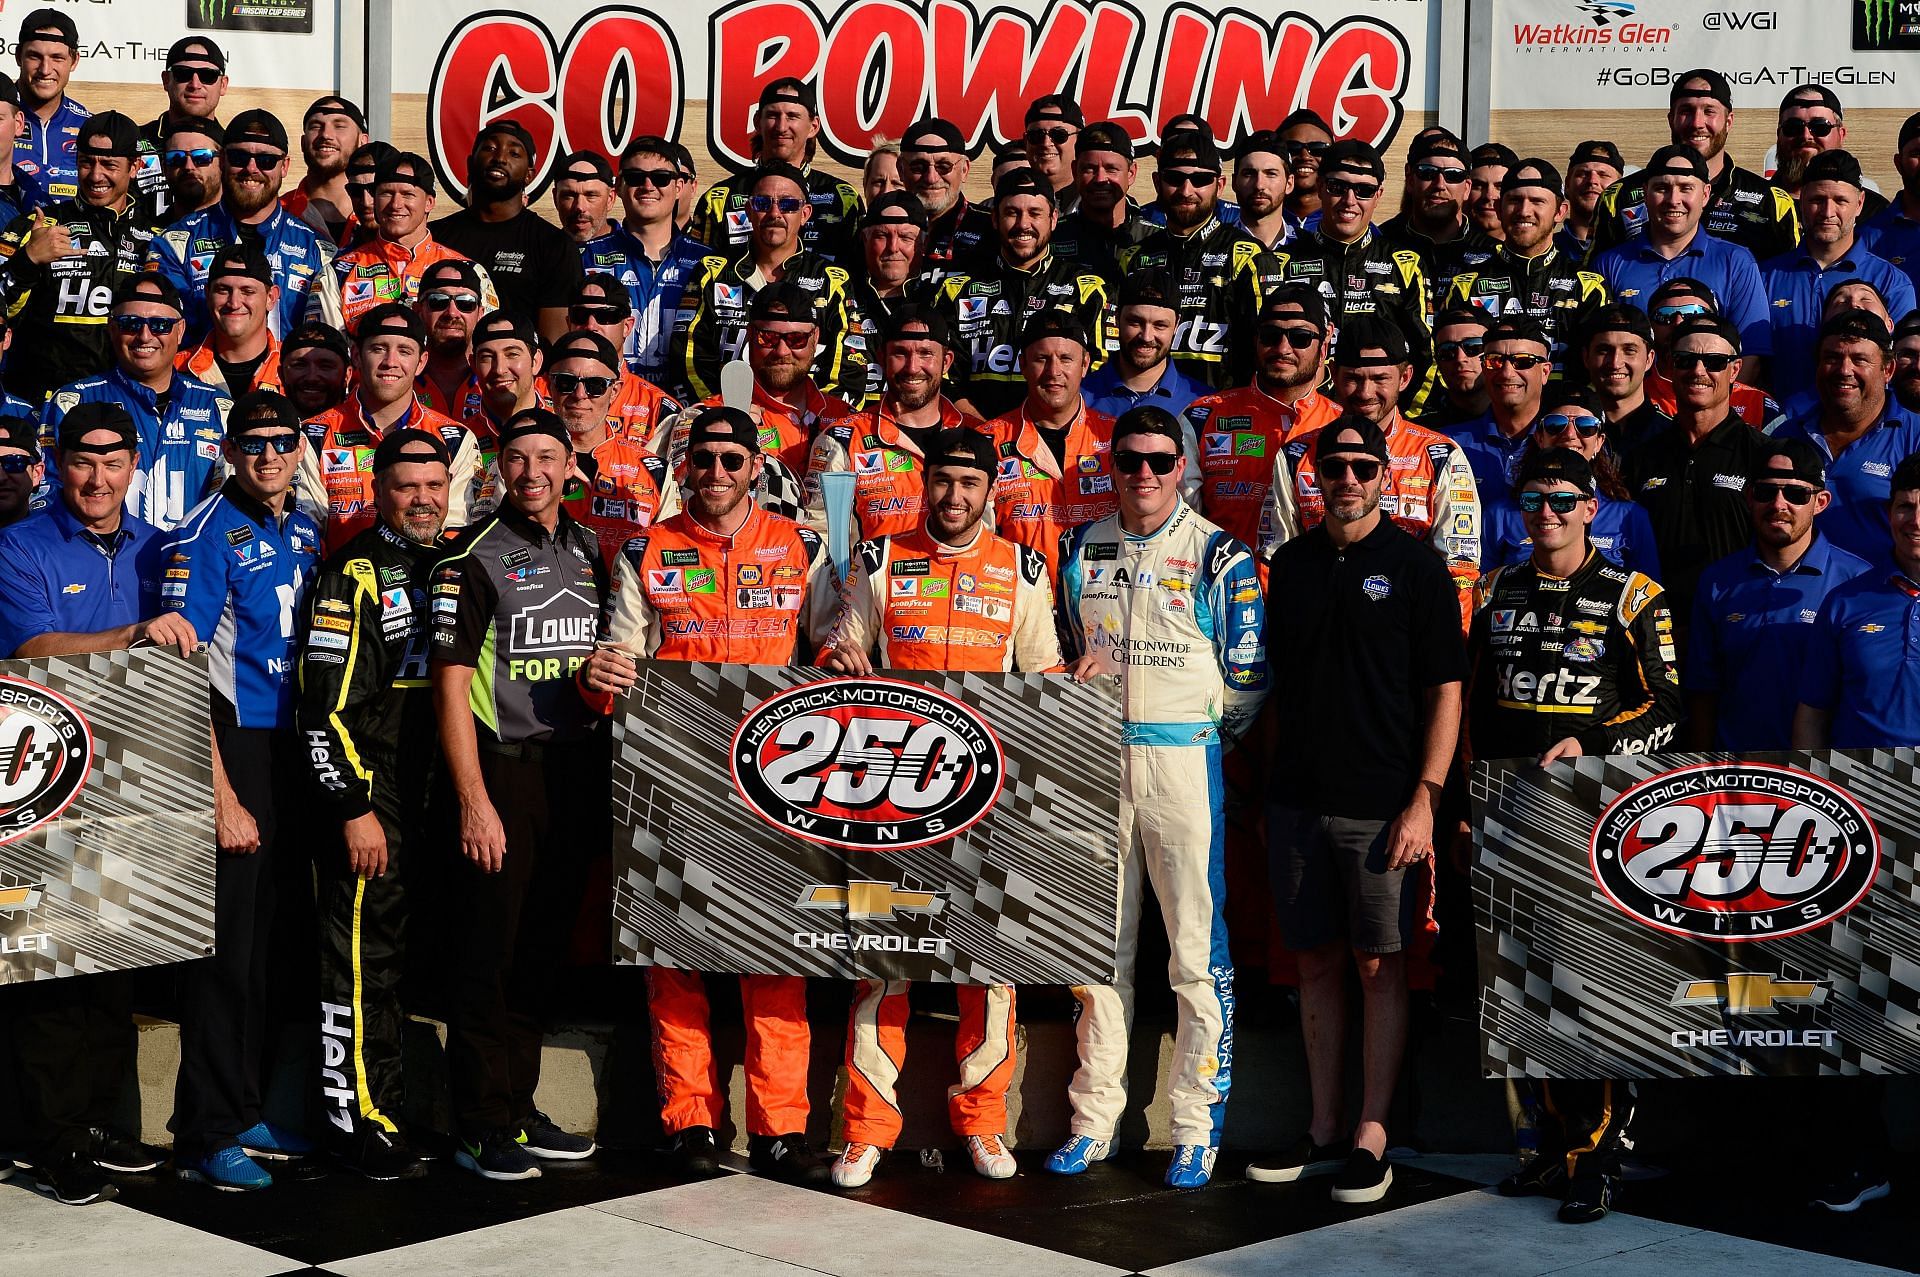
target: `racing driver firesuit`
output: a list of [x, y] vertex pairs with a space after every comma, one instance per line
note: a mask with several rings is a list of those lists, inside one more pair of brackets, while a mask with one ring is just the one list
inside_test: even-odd
[[1060, 554], [1060, 626], [1071, 659], [1092, 652], [1100, 672], [1117, 678], [1124, 716], [1118, 852], [1121, 866], [1115, 983], [1076, 989], [1079, 1067], [1070, 1084], [1073, 1135], [1110, 1143], [1125, 1102], [1125, 1077], [1143, 873], [1152, 881], [1169, 940], [1169, 979], [1180, 1010], [1169, 1083], [1173, 1142], [1198, 1147], [1209, 1165], [1221, 1133], [1232, 1070], [1232, 967], [1224, 921], [1224, 752], [1250, 730], [1269, 689], [1263, 641], [1264, 605], [1251, 554], [1181, 500], [1161, 528], [1143, 537], [1125, 532], [1118, 514], [1064, 534]]
[[1179, 287], [1178, 317], [1171, 355], [1180, 371], [1194, 382], [1216, 390], [1248, 383], [1254, 374], [1253, 320], [1260, 314], [1266, 296], [1280, 281], [1280, 262], [1256, 240], [1236, 226], [1222, 222], [1216, 213], [1184, 238], [1161, 226], [1137, 245], [1120, 249], [1118, 271], [1123, 275], [1145, 268], [1163, 268]]
[[[822, 646], [873, 652], [875, 669], [1052, 672], [1064, 668], [1054, 624], [1049, 571], [1044, 555], [991, 533], [982, 523], [965, 546], [945, 546], [922, 527], [897, 536], [864, 542], [854, 549], [837, 616], [816, 608], [815, 623], [829, 622]], [[910, 980], [861, 979], [850, 1009], [846, 1048], [845, 1141], [889, 1150], [898, 1141], [903, 1121], [894, 1086], [905, 1065]], [[1015, 1067], [1015, 994], [1010, 985], [957, 984], [960, 1021], [954, 1044], [960, 1079], [947, 1091], [951, 1127], [958, 1136], [1002, 1136], [1007, 1130], [1006, 1093]]]
[[855, 476], [854, 528], [857, 539], [872, 539], [907, 532], [921, 525], [924, 496], [924, 446], [938, 431], [962, 425], [988, 434], [989, 428], [942, 397], [938, 403], [940, 418], [937, 426], [915, 429], [898, 423], [885, 397], [876, 407], [824, 425], [814, 439], [805, 476], [806, 521], [822, 534], [827, 528], [827, 509], [822, 474], [850, 470]]
[[1433, 390], [1432, 342], [1427, 318], [1432, 298], [1418, 253], [1398, 247], [1370, 228], [1357, 239], [1345, 244], [1315, 231], [1301, 235], [1280, 254], [1280, 282], [1315, 287], [1325, 301], [1329, 321], [1335, 329], [1355, 315], [1376, 314], [1392, 322], [1406, 339], [1415, 373], [1403, 400], [1403, 408], [1416, 411]]
[[[1315, 389], [1289, 404], [1266, 392], [1257, 382], [1195, 399], [1185, 411], [1185, 419], [1200, 443], [1192, 472], [1199, 476], [1199, 507], [1207, 518], [1242, 543], [1254, 548], [1260, 545], [1260, 519], [1277, 469], [1275, 462], [1287, 440], [1330, 422], [1340, 414], [1340, 406]], [[1265, 554], [1259, 558], [1264, 572]]]
[[1076, 316], [1089, 339], [1087, 372], [1100, 366], [1117, 339], [1113, 338], [1107, 286], [1101, 276], [1049, 253], [1031, 270], [1019, 268], [998, 257], [975, 273], [949, 275], [939, 286], [932, 305], [945, 314], [952, 331], [955, 360], [948, 379], [953, 397], [968, 401], [983, 418], [992, 419], [1018, 406], [1027, 393], [1021, 365], [1021, 331], [1041, 308], [1064, 311]]

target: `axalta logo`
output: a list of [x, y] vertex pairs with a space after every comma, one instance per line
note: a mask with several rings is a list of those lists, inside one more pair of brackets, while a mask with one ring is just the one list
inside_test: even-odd
[[1863, 805], [1833, 782], [1784, 766], [1748, 762], [1698, 765], [1668, 772], [1631, 787], [1611, 804], [1596, 823], [1590, 844], [1591, 870], [1607, 898], [1639, 923], [1672, 934], [1728, 943], [1791, 936], [1829, 924], [1853, 908], [1869, 891], [1881, 861], [1879, 835]]
[[0, 675], [0, 845], [22, 839], [58, 817], [79, 794], [89, 774], [93, 748], [91, 731], [79, 709], [66, 699], [32, 682]]
[[734, 736], [729, 762], [736, 787], [751, 809], [774, 826], [808, 841], [862, 850], [888, 850], [919, 846], [953, 837], [977, 822], [994, 806], [1004, 782], [1005, 762], [1002, 748], [988, 724], [969, 706], [932, 688], [888, 679], [864, 678], [805, 683], [766, 699], [743, 719]]

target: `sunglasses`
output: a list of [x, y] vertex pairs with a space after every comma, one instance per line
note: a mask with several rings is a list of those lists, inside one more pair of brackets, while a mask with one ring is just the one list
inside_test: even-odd
[[762, 214], [768, 213], [776, 209], [783, 215], [791, 215], [806, 207], [807, 201], [798, 197], [774, 197], [763, 195], [754, 195], [749, 198], [748, 205], [751, 211]]
[[740, 472], [748, 461], [748, 454], [731, 452], [723, 453], [708, 449], [702, 449], [689, 453], [688, 458], [688, 466], [690, 470], [708, 470], [717, 466], [722, 467], [730, 474]]
[[1790, 505], [1798, 507], [1807, 505], [1816, 495], [1814, 488], [1797, 483], [1753, 482], [1748, 485], [1747, 492], [1749, 500], [1761, 505], [1772, 505], [1777, 498], [1784, 496]]
[[555, 372], [548, 374], [547, 378], [550, 389], [558, 397], [570, 396], [576, 389], [584, 389], [589, 398], [600, 398], [616, 383], [616, 378], [609, 376], [587, 376], [571, 373]]
[[179, 316], [165, 317], [143, 316], [124, 314], [114, 316], [112, 321], [116, 329], [124, 335], [137, 336], [143, 329], [150, 331], [157, 336], [169, 335], [182, 321]]
[[1551, 509], [1555, 514], [1564, 515], [1571, 513], [1587, 497], [1580, 493], [1562, 492], [1545, 493], [1536, 491], [1529, 491], [1518, 494], [1518, 504], [1524, 514], [1538, 514], [1543, 507]]
[[225, 73], [219, 69], [211, 66], [176, 65], [168, 68], [168, 74], [177, 83], [183, 83], [192, 80], [206, 86], [213, 86]]
[[250, 167], [256, 168], [263, 172], [276, 168], [286, 160], [285, 153], [258, 152], [236, 148], [227, 148], [224, 152], [224, 160], [227, 168], [244, 171]]
[[620, 184], [629, 188], [637, 188], [647, 184], [663, 190], [680, 179], [680, 174], [674, 170], [657, 170], [623, 169], [619, 175]]
[[163, 153], [162, 160], [164, 166], [170, 168], [182, 167], [190, 162], [197, 168], [205, 168], [219, 158], [219, 152], [212, 148], [195, 148], [188, 150], [169, 150]]
[[1590, 439], [1604, 430], [1604, 424], [1596, 417], [1584, 415], [1577, 416], [1565, 413], [1552, 413], [1540, 417], [1535, 424], [1535, 433], [1550, 435], [1573, 429], [1581, 439]]
[[27, 472], [38, 461], [34, 457], [21, 453], [0, 454], [0, 473], [11, 475], [19, 475]]
[[1260, 344], [1271, 347], [1277, 347], [1283, 343], [1296, 350], [1305, 350], [1321, 340], [1321, 333], [1311, 327], [1297, 326], [1285, 326], [1278, 324], [1265, 324], [1258, 329], [1257, 336]]
[[1817, 138], [1824, 138], [1830, 135], [1838, 126], [1836, 122], [1822, 118], [1806, 119], [1795, 119], [1780, 121], [1778, 128], [1780, 134], [1789, 137], [1811, 136]]
[[292, 454], [298, 447], [303, 437], [298, 431], [269, 434], [249, 433], [231, 440], [232, 445], [244, 455], [257, 458], [265, 455], [270, 446], [275, 453], [283, 456]]
[[1351, 460], [1339, 457], [1333, 457], [1317, 463], [1319, 474], [1323, 479], [1344, 480], [1350, 476], [1354, 481], [1365, 484], [1377, 479], [1382, 465], [1377, 459]]
[[1710, 308], [1701, 303], [1687, 303], [1683, 304], [1657, 306], [1652, 313], [1652, 318], [1658, 321], [1670, 322], [1689, 316], [1711, 314]]
[[1323, 189], [1328, 196], [1336, 199], [1350, 194], [1361, 201], [1372, 200], [1380, 194], [1381, 186], [1376, 183], [1359, 183], [1337, 178], [1327, 178], [1322, 183]]
[[1156, 171], [1156, 178], [1172, 189], [1190, 185], [1196, 189], [1205, 189], [1214, 185], [1219, 179], [1219, 173], [1206, 170], [1176, 169], [1162, 169]]
[[903, 173], [923, 176], [931, 172], [936, 173], [943, 179], [951, 176], [959, 166], [959, 161], [944, 159], [936, 161], [923, 158], [915, 158], [902, 161], [900, 167]]
[[436, 291], [426, 294], [425, 303], [429, 309], [438, 310], [453, 308], [464, 314], [476, 313], [482, 303], [479, 297], [467, 294], [453, 294], [442, 291]]
[[1484, 347], [1484, 338], [1472, 338], [1438, 343], [1435, 348], [1437, 357], [1443, 359], [1453, 358], [1463, 354], [1472, 357], [1479, 357]]
[[1130, 474], [1139, 473], [1144, 467], [1161, 476], [1169, 474], [1182, 457], [1176, 452], [1157, 452], [1147, 453], [1131, 450], [1113, 451], [1112, 460], [1114, 468], [1121, 473]]
[[591, 323], [605, 325], [615, 325], [623, 323], [632, 316], [630, 309], [612, 305], [599, 306], [587, 305], [575, 305], [568, 308], [568, 322], [576, 326], [584, 326]]
[[1327, 150], [1330, 144], [1326, 142], [1316, 141], [1292, 140], [1283, 143], [1287, 154], [1291, 156], [1308, 155], [1319, 156]]
[[1029, 128], [1024, 135], [1027, 144], [1037, 146], [1047, 141], [1057, 148], [1062, 147], [1072, 138], [1077, 135], [1077, 131], [1062, 127], [1040, 128]]
[[1420, 163], [1415, 166], [1414, 172], [1417, 179], [1423, 181], [1439, 180], [1447, 184], [1457, 184], [1466, 180], [1468, 172], [1464, 167], [1443, 167], [1429, 163]]
[[1489, 352], [1483, 355], [1483, 365], [1486, 369], [1497, 370], [1510, 366], [1518, 371], [1528, 371], [1549, 362], [1549, 357], [1530, 354], [1505, 354]]
[[788, 350], [796, 352], [803, 350], [816, 336], [816, 331], [810, 328], [797, 331], [780, 331], [756, 327], [751, 330], [751, 339], [754, 345], [764, 350], [771, 350], [783, 344]]
[[1723, 373], [1737, 357], [1731, 354], [1682, 351], [1674, 351], [1670, 358], [1676, 372], [1691, 372], [1702, 368], [1711, 373]]

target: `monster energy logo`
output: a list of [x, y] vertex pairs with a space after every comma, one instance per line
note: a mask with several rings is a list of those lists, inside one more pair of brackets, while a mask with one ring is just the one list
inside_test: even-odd
[[1892, 35], [1897, 0], [1860, 0], [1864, 14], [1867, 38], [1874, 43], [1885, 41]]
[[311, 31], [312, 0], [187, 0], [188, 25], [197, 29]]

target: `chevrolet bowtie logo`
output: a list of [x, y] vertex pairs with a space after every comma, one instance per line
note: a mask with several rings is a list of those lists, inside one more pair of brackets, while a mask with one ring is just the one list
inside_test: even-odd
[[890, 921], [896, 912], [917, 913], [935, 913], [944, 905], [944, 893], [903, 889], [891, 883], [879, 881], [851, 881], [846, 886], [816, 885], [808, 888], [797, 902], [798, 907], [810, 909], [844, 910], [850, 921]]
[[1728, 973], [1724, 981], [1706, 980], [1682, 982], [1676, 989], [1674, 1005], [1713, 1003], [1722, 1006], [1727, 1013], [1735, 1015], [1774, 1015], [1780, 1003], [1815, 1004], [1823, 1002], [1827, 994], [1825, 981], [1779, 981], [1766, 973]]
[[38, 904], [41, 894], [41, 888], [35, 885], [0, 888], [0, 913], [8, 913], [31, 908]]

